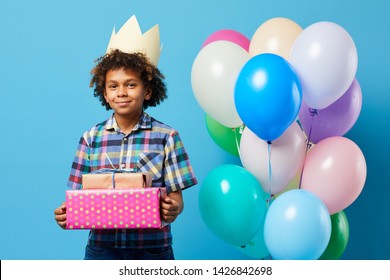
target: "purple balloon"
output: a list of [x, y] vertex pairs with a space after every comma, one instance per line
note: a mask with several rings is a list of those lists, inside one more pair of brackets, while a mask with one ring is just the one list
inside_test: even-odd
[[299, 114], [299, 120], [303, 129], [311, 142], [316, 143], [326, 138], [334, 136], [342, 136], [348, 132], [355, 123], [360, 113], [362, 104], [362, 94], [360, 86], [358, 82], [355, 78], [348, 90], [337, 100], [329, 106], [323, 109], [318, 110], [314, 110], [306, 105], [303, 100]]

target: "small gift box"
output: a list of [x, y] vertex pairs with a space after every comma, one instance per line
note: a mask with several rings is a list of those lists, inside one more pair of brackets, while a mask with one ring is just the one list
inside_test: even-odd
[[145, 172], [130, 172], [125, 170], [109, 169], [101, 169], [89, 174], [82, 174], [82, 189], [117, 189], [140, 188], [151, 187], [152, 183], [152, 178], [150, 174]]
[[67, 229], [117, 229], [136, 228], [160, 228], [164, 226], [160, 217], [160, 199], [164, 194], [165, 190], [158, 188], [145, 188], [143, 189], [112, 189], [80, 190], [67, 190], [66, 195]]

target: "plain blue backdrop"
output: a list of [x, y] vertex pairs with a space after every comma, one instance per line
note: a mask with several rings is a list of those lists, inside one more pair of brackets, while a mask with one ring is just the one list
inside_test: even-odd
[[198, 207], [199, 188], [207, 173], [220, 165], [228, 163], [240, 164], [236, 157], [229, 155], [213, 142], [206, 129], [204, 112], [196, 102], [191, 87], [191, 67], [205, 39], [215, 31], [228, 28], [238, 31], [250, 38], [262, 23], [274, 17], [288, 17], [304, 28], [318, 21], [332, 21], [344, 27], [355, 41], [359, 57], [357, 76], [363, 95], [363, 107], [358, 120], [347, 136], [360, 147], [366, 157], [368, 174], [364, 189], [356, 201], [345, 210], [350, 226], [350, 239], [342, 259], [390, 259], [390, 225], [389, 221], [390, 173], [390, 124], [390, 63], [389, 2], [384, 0], [363, 1], [341, 0], [320, 1], [316, 0], [288, 0], [208, 1], [159, 0], [139, 1], [125, 0], [98, 1], [0, 0], [0, 90], [2, 102], [0, 113], [1, 118], [0, 159], [0, 259], [82, 259], [88, 231], [64, 231], [57, 226], [53, 218], [53, 211], [65, 198], [65, 186], [77, 143], [82, 132], [110, 115], [93, 96], [89, 87], [90, 71], [96, 58], [104, 54], [113, 26], [121, 27], [131, 15], [136, 14], [143, 32], [159, 23], [163, 49], [159, 65], [166, 78], [170, 96], [164, 103], [148, 112], [179, 130], [190, 157], [199, 182], [198, 186], [184, 192], [185, 210], [173, 226], [176, 259], [251, 259], [240, 251], [218, 239], [208, 230], [201, 220]]

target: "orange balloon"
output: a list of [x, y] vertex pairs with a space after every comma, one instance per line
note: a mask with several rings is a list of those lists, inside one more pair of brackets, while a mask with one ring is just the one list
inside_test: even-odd
[[259, 54], [266, 53], [271, 53], [276, 54], [288, 60], [290, 55], [290, 50], [297, 36], [301, 33], [302, 29], [298, 24], [291, 20], [287, 18], [277, 17], [279, 18], [273, 18], [265, 22], [261, 25], [258, 28], [251, 39], [249, 49], [249, 53], [252, 57]]

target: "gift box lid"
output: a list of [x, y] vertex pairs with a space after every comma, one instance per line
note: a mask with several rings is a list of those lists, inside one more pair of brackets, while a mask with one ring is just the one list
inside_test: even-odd
[[117, 172], [109, 170], [105, 172], [91, 173], [82, 175], [82, 189], [117, 189], [138, 188], [142, 188], [151, 187], [152, 183], [152, 178], [150, 174], [146, 172]]

